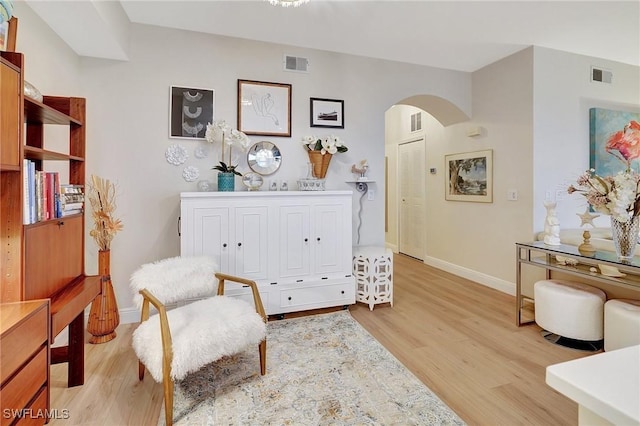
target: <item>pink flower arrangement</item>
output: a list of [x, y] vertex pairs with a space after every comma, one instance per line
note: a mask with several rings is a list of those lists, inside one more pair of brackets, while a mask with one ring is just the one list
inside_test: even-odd
[[634, 216], [640, 215], [640, 175], [631, 169], [630, 164], [632, 160], [640, 158], [640, 123], [631, 120], [621, 131], [616, 132], [609, 138], [605, 147], [606, 152], [612, 154], [626, 165], [626, 169], [613, 176], [602, 177], [596, 174], [594, 169], [589, 169], [577, 179], [577, 186], [570, 185], [568, 189], [569, 194], [576, 192], [581, 193], [595, 210], [608, 215], [621, 222], [626, 223]]

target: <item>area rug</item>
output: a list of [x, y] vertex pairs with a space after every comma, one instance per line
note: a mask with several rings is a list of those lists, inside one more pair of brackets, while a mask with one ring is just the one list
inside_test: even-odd
[[[347, 310], [332, 313], [268, 322], [267, 374], [260, 377], [257, 347], [236, 356], [218, 361], [176, 383], [174, 402], [174, 423], [178, 425], [464, 425], [463, 421], [351, 317]], [[164, 425], [164, 407], [157, 424]]]

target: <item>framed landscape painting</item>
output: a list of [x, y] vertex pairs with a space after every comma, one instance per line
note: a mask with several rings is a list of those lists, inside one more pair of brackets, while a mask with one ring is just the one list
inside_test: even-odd
[[445, 156], [445, 169], [447, 172], [445, 199], [452, 201], [463, 201], [492, 203], [492, 150], [477, 151], [465, 153], [451, 154]]
[[238, 80], [238, 129], [248, 135], [280, 136], [291, 137], [291, 84], [286, 84], [244, 80]]

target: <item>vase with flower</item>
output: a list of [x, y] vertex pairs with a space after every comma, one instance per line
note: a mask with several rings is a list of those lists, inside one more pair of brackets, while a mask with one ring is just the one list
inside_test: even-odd
[[[221, 160], [218, 165], [214, 166], [212, 170], [218, 170], [218, 191], [234, 191], [235, 187], [235, 176], [243, 176], [237, 169], [237, 165], [232, 165], [232, 149], [234, 145], [244, 150], [249, 148], [250, 140], [246, 134], [236, 129], [233, 129], [223, 120], [213, 123], [208, 123], [205, 135], [205, 139], [211, 144], [221, 142]], [[225, 145], [228, 146], [228, 162], [225, 162]]]
[[305, 148], [307, 150], [313, 174], [313, 178], [321, 179], [325, 178], [333, 154], [347, 152], [348, 148], [344, 144], [339, 137], [332, 135], [326, 136], [321, 138], [312, 135], [303, 137], [302, 141]]
[[604, 149], [624, 163], [625, 169], [612, 176], [599, 176], [594, 169], [589, 169], [578, 178], [577, 185], [570, 185], [568, 189], [569, 194], [576, 192], [581, 193], [596, 211], [609, 215], [611, 219], [612, 237], [618, 258], [621, 262], [627, 262], [633, 259], [638, 242], [638, 237], [640, 222], [640, 175], [630, 166], [633, 160], [640, 158], [640, 123], [631, 120], [622, 131], [615, 132], [608, 140]]
[[115, 200], [116, 194], [115, 185], [107, 179], [92, 175], [88, 194], [89, 203], [92, 209], [92, 215], [94, 226], [90, 233], [99, 248], [98, 257], [98, 271], [101, 277], [102, 288], [101, 292], [92, 302], [87, 325], [87, 331], [93, 336], [89, 339], [89, 343], [96, 344], [108, 342], [117, 336], [115, 331], [120, 321], [118, 308], [110, 274], [110, 244], [116, 233], [123, 229], [122, 222], [114, 217], [114, 213], [116, 206]]

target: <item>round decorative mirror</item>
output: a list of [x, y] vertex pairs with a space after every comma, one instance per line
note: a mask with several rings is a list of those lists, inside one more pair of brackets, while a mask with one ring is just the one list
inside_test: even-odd
[[249, 150], [247, 157], [248, 164], [251, 170], [261, 175], [269, 175], [274, 173], [277, 171], [281, 164], [282, 159], [280, 151], [276, 145], [267, 141], [261, 141], [254, 144]]

